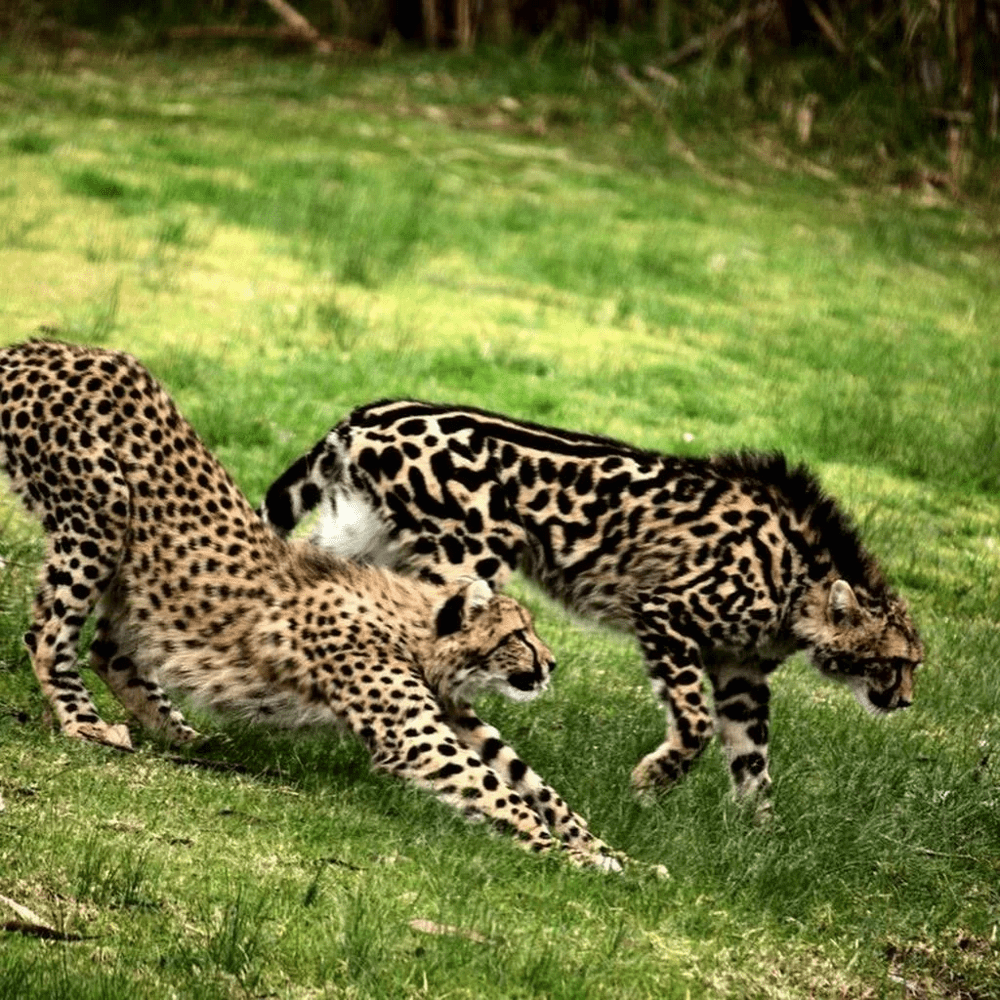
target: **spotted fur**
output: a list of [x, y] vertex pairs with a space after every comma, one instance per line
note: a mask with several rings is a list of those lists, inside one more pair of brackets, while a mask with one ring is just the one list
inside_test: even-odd
[[[910, 704], [914, 671], [923, 658], [921, 642], [903, 601], [893, 593], [847, 519], [804, 468], [789, 468], [781, 454], [749, 454], [687, 459], [640, 450], [610, 439], [541, 426], [474, 409], [400, 400], [373, 403], [356, 409], [270, 487], [260, 513], [280, 532], [287, 533], [311, 508], [322, 507], [315, 541], [343, 555], [402, 568], [435, 582], [472, 572], [500, 588], [517, 566], [571, 609], [633, 631], [643, 651], [652, 686], [668, 712], [667, 739], [636, 766], [632, 781], [639, 791], [676, 782], [717, 732], [725, 751], [738, 796], [768, 786], [769, 675], [792, 651], [803, 650], [822, 675], [848, 683], [863, 706], [879, 714]], [[706, 674], [714, 697], [714, 713], [708, 708], [702, 686]]]
[[337, 722], [358, 736], [369, 750], [375, 767], [425, 787], [463, 811], [511, 827], [530, 849], [546, 852], [556, 842], [576, 861], [616, 870], [620, 865], [574, 812], [471, 709], [470, 700], [484, 688], [524, 701], [544, 690], [555, 663], [522, 605], [493, 593], [483, 580], [452, 580], [441, 586], [350, 563], [300, 543], [284, 542], [261, 523], [232, 481], [148, 372], [126, 354], [50, 342], [34, 342], [0, 351], [0, 466], [47, 531], [47, 551], [27, 637], [33, 668], [65, 734], [130, 747], [129, 729], [102, 721], [78, 673], [74, 649], [89, 612], [99, 610], [90, 664], [126, 708], [145, 726], [180, 744], [198, 736], [160, 686], [179, 689], [210, 708], [280, 725]]

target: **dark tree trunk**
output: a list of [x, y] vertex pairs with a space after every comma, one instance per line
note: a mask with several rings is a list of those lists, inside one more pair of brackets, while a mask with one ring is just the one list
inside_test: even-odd
[[513, 20], [510, 5], [510, 0], [486, 0], [483, 13], [483, 33], [488, 41], [501, 45], [506, 45], [511, 41]]
[[421, 0], [422, 6], [423, 28], [425, 43], [429, 49], [435, 49], [437, 44], [438, 28], [437, 7], [436, 0]]

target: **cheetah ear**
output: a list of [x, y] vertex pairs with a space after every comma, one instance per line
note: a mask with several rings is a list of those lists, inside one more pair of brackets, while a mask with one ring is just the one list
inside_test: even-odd
[[493, 594], [488, 584], [483, 580], [477, 578], [445, 601], [438, 611], [436, 618], [436, 628], [439, 638], [460, 631], [470, 614], [485, 606], [492, 598]]
[[833, 583], [830, 592], [828, 606], [830, 619], [834, 625], [839, 626], [844, 624], [855, 626], [859, 624], [862, 616], [860, 607], [853, 589], [843, 580], [838, 580]]

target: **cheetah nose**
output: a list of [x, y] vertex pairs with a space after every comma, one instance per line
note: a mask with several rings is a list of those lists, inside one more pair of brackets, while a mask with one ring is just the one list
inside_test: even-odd
[[556, 670], [557, 665], [557, 661], [553, 658], [551, 658], [548, 663], [548, 669], [551, 674]]
[[904, 709], [910, 707], [912, 703], [910, 699], [904, 697], [900, 697], [897, 701], [896, 706], [897, 709]]

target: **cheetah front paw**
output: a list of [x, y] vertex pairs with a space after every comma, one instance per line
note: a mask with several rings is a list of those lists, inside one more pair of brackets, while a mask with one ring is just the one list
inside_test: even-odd
[[594, 850], [592, 846], [587, 849], [572, 845], [563, 845], [562, 849], [573, 865], [578, 867], [595, 869], [599, 871], [619, 873], [624, 870], [624, 864], [628, 860], [624, 854], [608, 849], [606, 851]]
[[656, 801], [657, 793], [667, 792], [685, 775], [692, 761], [671, 748], [665, 749], [661, 747], [645, 756], [634, 769], [631, 775], [631, 786], [640, 804], [649, 805]]
[[593, 857], [593, 865], [601, 871], [619, 873], [624, 870], [624, 857], [611, 854], [598, 854]]
[[128, 727], [124, 724], [111, 725], [99, 720], [93, 723], [69, 722], [63, 727], [63, 731], [68, 737], [86, 740], [110, 746], [123, 751], [133, 751], [133, 746]]

